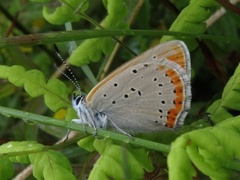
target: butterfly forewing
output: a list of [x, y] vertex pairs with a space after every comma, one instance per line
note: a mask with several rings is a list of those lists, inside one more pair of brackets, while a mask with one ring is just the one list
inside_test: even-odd
[[191, 93], [190, 88], [190, 60], [187, 48], [181, 41], [171, 41], [160, 45], [159, 45], [151, 49], [125, 64], [112, 73], [101, 82], [91, 91], [87, 97], [87, 104], [97, 111], [105, 113], [109, 120], [118, 126], [118, 127], [127, 131], [135, 131], [140, 132], [160, 130], [165, 129], [166, 127], [174, 127], [178, 124], [182, 124], [185, 117], [190, 106]]

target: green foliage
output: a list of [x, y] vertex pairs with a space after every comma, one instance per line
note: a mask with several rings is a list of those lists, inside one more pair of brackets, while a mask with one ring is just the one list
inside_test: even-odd
[[237, 69], [236, 69], [234, 74], [230, 79], [226, 85], [223, 91], [221, 99], [217, 100], [209, 107], [207, 112], [211, 114], [211, 119], [216, 123], [220, 122], [228, 118], [233, 117], [233, 116], [231, 113], [231, 111], [240, 111], [240, 103], [239, 105], [240, 99], [240, 92], [239, 94], [240, 86], [240, 65], [238, 65]]
[[31, 163], [33, 166], [33, 174], [35, 178], [40, 179], [76, 179], [72, 174], [72, 170], [69, 161], [61, 153], [51, 150], [44, 150], [45, 146], [33, 141], [15, 142], [11, 142], [7, 143], [0, 146], [0, 154], [5, 154], [0, 158], [1, 170], [0, 178], [4, 180], [11, 176], [13, 171], [13, 167], [12, 163], [27, 163], [27, 164]]
[[66, 158], [66, 157], [61, 154], [61, 153], [51, 150], [49, 150], [49, 151], [36, 154], [37, 155], [30, 155], [30, 157], [29, 157], [33, 166], [33, 175], [38, 179], [68, 179], [72, 180], [73, 179], [77, 179], [73, 176], [71, 166], [69, 162]]
[[[240, 170], [239, 165], [231, 166], [233, 164], [240, 158], [239, 149], [239, 143], [237, 143], [240, 137], [239, 132], [239, 123], [238, 127], [230, 128], [228, 126], [224, 126], [220, 125], [215, 127], [198, 130], [187, 133], [179, 137], [172, 145], [172, 149], [168, 157], [169, 173], [171, 179], [190, 179], [191, 177], [195, 177], [197, 173], [194, 166], [203, 173], [208, 176], [212, 179], [228, 179], [234, 174], [234, 170]], [[239, 116], [234, 119], [230, 119], [224, 120], [235, 122], [234, 124], [236, 127], [236, 121], [239, 120]]]
[[1, 164], [0, 162], [0, 169], [1, 175], [0, 173], [0, 178], [4, 180], [6, 179], [10, 179], [13, 176], [14, 170], [12, 162], [10, 161], [8, 157], [1, 157], [0, 160]]
[[[115, 42], [110, 38], [97, 38], [93, 39], [89, 39], [82, 42], [80, 46], [73, 52], [70, 58], [71, 58], [71, 64], [78, 66], [82, 66], [81, 65], [90, 63], [90, 60], [94, 62], [99, 61], [102, 56], [102, 53], [109, 55], [112, 51], [116, 42]], [[101, 25], [103, 28], [110, 29], [127, 29], [128, 25], [126, 21], [128, 13], [127, 7], [126, 4], [126, 0], [110, 1], [112, 0], [105, 0], [104, 3], [105, 6], [108, 11], [108, 14], [102, 22]], [[96, 47], [97, 48], [92, 48], [92, 47]]]
[[[115, 42], [110, 38], [96, 38], [94, 39], [89, 39], [82, 42], [80, 46], [72, 53], [71, 58], [71, 64], [78, 66], [82, 65], [87, 64], [91, 61], [95, 62], [100, 60], [102, 53], [109, 55], [112, 51], [116, 42]], [[48, 8], [46, 7], [43, 8], [43, 15], [45, 19], [49, 22], [53, 24], [62, 24], [68, 22], [72, 22], [77, 21], [81, 18], [86, 18], [84, 12], [88, 7], [88, 0], [81, 0], [80, 2], [77, 0], [73, 0], [71, 1], [63, 1], [64, 4], [62, 6], [55, 9], [54, 13], [50, 13]], [[114, 1], [105, 0], [103, 2], [108, 14], [103, 20], [100, 25], [97, 25], [98, 28], [115, 29], [127, 29], [129, 26], [126, 21], [128, 13], [128, 10], [126, 4], [126, 0], [122, 0]], [[74, 12], [76, 7], [81, 11]]]
[[52, 1], [53, 0], [30, 0], [34, 2], [39, 2], [44, 3]]
[[80, 0], [82, 1], [76, 0], [68, 0], [67, 3], [69, 3], [70, 7], [68, 5], [62, 4], [63, 5], [59, 7], [54, 10], [55, 11], [51, 13], [48, 7], [44, 6], [43, 9], [43, 15], [44, 17], [49, 23], [57, 25], [63, 24], [70, 21], [71, 22], [79, 21], [79, 20], [81, 17], [81, 15], [75, 13], [71, 7], [75, 7], [79, 7], [81, 12], [83, 12], [87, 10], [89, 2], [86, 0]]
[[44, 75], [41, 71], [35, 70], [26, 71], [23, 67], [15, 65], [15, 66], [10, 67], [2, 65], [0, 65], [0, 78], [4, 79], [8, 79], [9, 81], [10, 82], [16, 86], [20, 87], [24, 87], [25, 91], [31, 96], [33, 97], [44, 96], [45, 104], [54, 112], [64, 107], [70, 107], [70, 104], [68, 98], [69, 90], [64, 83], [57, 79], [51, 79], [46, 82]]
[[93, 144], [95, 140], [95, 138], [91, 136], [84, 138], [79, 141], [78, 140], [78, 145], [83, 148], [90, 152], [92, 152], [96, 150], [94, 146], [93, 145]]
[[142, 178], [144, 173], [144, 169], [149, 172], [153, 171], [153, 166], [149, 160], [145, 150], [143, 149], [134, 149], [130, 147], [126, 148], [120, 146], [113, 143], [109, 140], [95, 140], [94, 142], [94, 146], [101, 155], [101, 157], [99, 158], [95, 164], [93, 169], [90, 174], [89, 179], [93, 180], [96, 179], [107, 179], [111, 178], [116, 179], [140, 179]]
[[172, 148], [168, 157], [168, 162], [170, 179], [191, 179], [198, 175], [194, 167], [194, 166], [203, 173], [213, 179], [229, 179], [234, 173], [233, 169], [240, 171], [240, 164], [238, 164], [231, 166], [231, 164], [237, 163], [240, 158], [240, 154], [239, 150], [240, 146], [238, 142], [240, 137], [240, 116], [233, 117], [229, 110], [236, 110], [240, 111], [239, 107], [240, 87], [240, 80], [239, 76], [240, 70], [240, 64], [233, 75], [225, 86], [221, 99], [217, 100], [208, 108], [208, 112], [212, 121], [218, 124], [213, 127], [197, 130], [183, 134], [172, 144]]
[[[169, 30], [171, 31], [186, 32], [199, 34], [203, 34], [206, 30], [206, 25], [205, 21], [209, 18], [212, 13], [211, 10], [212, 9], [218, 5], [215, 0], [210, 0], [206, 1], [202, 0], [191, 0], [189, 5], [183, 9], [175, 21], [174, 21]], [[195, 39], [183, 38], [183, 39], [188, 46], [191, 51], [197, 47], [197, 42]], [[169, 36], [164, 36], [161, 40], [161, 42], [163, 42], [175, 39], [177, 37]]]
[[[235, 115], [239, 115], [240, 108], [239, 103], [239, 79], [240, 66], [234, 74], [225, 87], [221, 98], [212, 103], [207, 111], [211, 116], [211, 120], [217, 125], [193, 131], [181, 135], [172, 144], [171, 152], [168, 156], [169, 179], [192, 179], [198, 176], [197, 170], [213, 179], [226, 179], [231, 177], [234, 171], [240, 172], [239, 161], [239, 127], [240, 117]], [[22, 95], [15, 87], [23, 87], [27, 94], [32, 97], [43, 97], [45, 105], [54, 112], [66, 107], [65, 119], [70, 120], [76, 115], [71, 106], [69, 99], [69, 87], [57, 79], [50, 79], [46, 81], [45, 75], [53, 70], [40, 58], [28, 57], [28, 61], [32, 60], [32, 63], [21, 61], [25, 56], [17, 54], [27, 49], [23, 50], [2, 51], [4, 55], [0, 56], [1, 63], [7, 65], [0, 65], [0, 78], [7, 80], [15, 86], [5, 84], [0, 90], [3, 105], [26, 110], [34, 104], [32, 98], [26, 98], [26, 94]], [[152, 172], [154, 168], [149, 153], [149, 149], [157, 149], [150, 146], [146, 148], [139, 147], [136, 142], [134, 147], [124, 142], [115, 142], [108, 139], [98, 139], [91, 136], [78, 141], [78, 145], [90, 152], [97, 151], [100, 155], [90, 173], [88, 179], [143, 179], [146, 172]], [[34, 177], [38, 179], [76, 179], [73, 174], [68, 159], [60, 153], [34, 141], [25, 141], [19, 142], [11, 141], [0, 146], [0, 179], [9, 179], [13, 177], [14, 171], [13, 163], [32, 164]], [[92, 4], [85, 0], [72, 0], [66, 2], [62, 0], [60, 6], [53, 10], [46, 3], [41, 12], [46, 20], [54, 25], [60, 25], [71, 22], [77, 22], [81, 28], [85, 25], [80, 19], [88, 20], [97, 29], [114, 29], [125, 30], [130, 27], [129, 22], [131, 14], [137, 12], [135, 8], [137, 1], [117, 0], [118, 1], [103, 0], [104, 12], [105, 16], [99, 16], [98, 23], [85, 14], [91, 12]], [[187, 1], [176, 1], [177, 7], [184, 8], [176, 19], [164, 8], [158, 9], [156, 2], [145, 2], [144, 9], [140, 17], [144, 17], [144, 24], [149, 21], [148, 26], [155, 29], [164, 28], [171, 23], [170, 31], [202, 34], [207, 31], [205, 21], [219, 5], [215, 1], [191, 0], [187, 7]], [[71, 55], [70, 63], [77, 66], [102, 60], [104, 55], [108, 56], [112, 51], [116, 42], [112, 37], [100, 38], [88, 39], [82, 42]], [[149, 40], [140, 37], [133, 39], [129, 38], [126, 42], [133, 49], [140, 52], [145, 48], [149, 48]], [[200, 79], [207, 75], [201, 70], [206, 67], [206, 63], [202, 61], [203, 57], [198, 54], [192, 60], [194, 74], [201, 74]], [[218, 40], [212, 39], [209, 47], [216, 47], [211, 51], [224, 58], [218, 45]], [[197, 47], [197, 40], [185, 36], [184, 40], [191, 50]], [[238, 34], [236, 23], [233, 19], [230, 27], [225, 21], [226, 30], [231, 29], [235, 39]], [[125, 52], [120, 52], [117, 60], [130, 58]], [[166, 41], [172, 39], [180, 39], [176, 36], [164, 36], [160, 41]], [[44, 109], [40, 101], [36, 101], [34, 109]], [[209, 84], [207, 88], [216, 82], [204, 81], [204, 85]], [[23, 20], [30, 18], [29, 14], [22, 14]], [[46, 73], [38, 70], [25, 70], [26, 66], [31, 69], [39, 68]], [[47, 3], [47, 0], [31, 0], [35, 2]], [[37, 36], [37, 43], [41, 43], [41, 36]], [[89, 81], [81, 81], [82, 85], [88, 85]], [[154, 141], [161, 141], [162, 136], [158, 136]], [[142, 24], [134, 24], [133, 28], [142, 26]], [[10, 27], [12, 22], [5, 26], [5, 30]], [[15, 6], [8, 6], [12, 9], [20, 9]], [[14, 107], [14, 102], [23, 103]], [[56, 43], [63, 41], [60, 36]], [[150, 25], [164, 21], [153, 27]], [[69, 37], [68, 41], [73, 41], [73, 37]], [[100, 14], [94, 14], [94, 19]], [[35, 23], [43, 22], [37, 19]], [[227, 46], [225, 41], [221, 46]], [[10, 52], [16, 52], [13, 57]], [[22, 106], [25, 102], [29, 106]], [[5, 125], [6, 129], [12, 125]], [[77, 161], [82, 158], [73, 158]], [[162, 12], [166, 14], [155, 15]], [[205, 105], [208, 101], [203, 99]], [[94, 10], [99, 10], [97, 5]], [[82, 74], [77, 71], [82, 79]], [[53, 116], [48, 111], [48, 116]], [[197, 106], [198, 110], [203, 107]], [[97, 69], [98, 65], [92, 68]], [[141, 19], [136, 21], [141, 23]], [[52, 31], [52, 27], [47, 30]], [[3, 62], [2, 57], [6, 57]], [[57, 126], [57, 122], [52, 124]], [[40, 16], [31, 16], [35, 18]], [[231, 46], [236, 48], [235, 44]], [[206, 76], [205, 80], [210, 78]], [[24, 103], [20, 100], [24, 99]]]

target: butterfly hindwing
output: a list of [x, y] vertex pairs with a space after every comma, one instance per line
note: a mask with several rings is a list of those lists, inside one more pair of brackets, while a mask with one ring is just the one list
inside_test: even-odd
[[100, 112], [105, 113], [109, 120], [122, 129], [141, 132], [148, 131], [160, 130], [166, 127], [174, 127], [179, 124], [182, 124], [185, 117], [190, 106], [191, 93], [190, 90], [190, 76], [189, 72], [190, 61], [188, 53], [184, 44], [180, 41], [171, 41], [155, 47], [144, 53], [122, 66], [107, 77], [92, 90], [87, 97], [87, 101], [88, 105]]

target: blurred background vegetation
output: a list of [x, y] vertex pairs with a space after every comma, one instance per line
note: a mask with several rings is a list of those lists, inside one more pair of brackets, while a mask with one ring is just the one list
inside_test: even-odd
[[[203, 39], [199, 40], [199, 47], [191, 52], [192, 74], [192, 89], [193, 95], [191, 111], [189, 117], [190, 121], [204, 116], [205, 110], [215, 99], [220, 97], [223, 88], [236, 67], [239, 63], [240, 57], [240, 42], [225, 41], [213, 38], [209, 40]], [[0, 34], [1, 38], [28, 34], [43, 33], [59, 31], [66, 31], [65, 25], [53, 25], [49, 23], [43, 18], [42, 11], [43, 5], [53, 8], [60, 5], [58, 1], [54, 1], [46, 3], [40, 3], [32, 1], [22, 0], [13, 0], [9, 1], [0, 2]], [[49, 80], [56, 71], [54, 64], [62, 65], [60, 61], [57, 57], [52, 44], [34, 46], [9, 48], [4, 48], [0, 49], [0, 64], [9, 66], [16, 65], [20, 65], [24, 67], [28, 70], [35, 69], [41, 70]], [[46, 145], [52, 145], [60, 138], [64, 136], [67, 130], [41, 125], [29, 125], [20, 119], [10, 118], [0, 115], [0, 144], [12, 141], [35, 140]], [[189, 3], [187, 0], [179, 2], [165, 0], [159, 1], [149, 0], [144, 2], [131, 26], [131, 29], [158, 30], [168, 30], [171, 25], [178, 15], [181, 10]], [[53, 116], [60, 119], [64, 117], [64, 110], [56, 113], [51, 112], [44, 104], [42, 97], [36, 98], [29, 97], [23, 89], [12, 85], [5, 80], [0, 79], [0, 105], [3, 106], [52, 117]], [[208, 27], [206, 34], [218, 35], [224, 37], [229, 37], [239, 39], [240, 29], [240, 14], [233, 12], [230, 7], [227, 12]], [[124, 42], [127, 46], [138, 54], [158, 43], [161, 38], [156, 38], [140, 36], [133, 36], [124, 38]], [[89, 0], [89, 7], [85, 13], [94, 20], [100, 23], [102, 19], [106, 16], [106, 10], [100, 0]], [[80, 155], [83, 162], [88, 157], [89, 153], [73, 145], [62, 151], [75, 163], [80, 164], [76, 160]], [[80, 68], [72, 66], [71, 68], [82, 86], [82, 89], [87, 93], [93, 86], [87, 77]], [[109, 72], [133, 57], [127, 50], [121, 47], [114, 59]], [[98, 63], [90, 63], [89, 67], [97, 78], [108, 58], [104, 55]], [[74, 30], [87, 29], [93, 29], [94, 25], [85, 20], [81, 20], [71, 24]], [[66, 42], [56, 44], [64, 58], [69, 56], [69, 44]], [[73, 86], [65, 77], [59, 77], [67, 84], [71, 91], [75, 90]], [[236, 6], [240, 7], [239, 2]]]

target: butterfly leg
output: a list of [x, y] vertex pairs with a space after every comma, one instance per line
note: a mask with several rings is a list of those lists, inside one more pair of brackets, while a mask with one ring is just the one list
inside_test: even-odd
[[[89, 113], [85, 114], [87, 113], [83, 113], [86, 111], [82, 111], [80, 107], [77, 112], [77, 114], [79, 118], [80, 119], [72, 119], [71, 123], [72, 122], [79, 124], [82, 124], [84, 132], [86, 133], [87, 132], [86, 128], [86, 124], [94, 128], [94, 135], [96, 135], [96, 131], [97, 131], [95, 126], [90, 123], [87, 116], [91, 116], [90, 115]], [[64, 141], [66, 141], [68, 138], [70, 131], [69, 129], [66, 136], [66, 137]], [[90, 117], [89, 119], [91, 119]]]
[[85, 134], [87, 132], [86, 127], [85, 125], [87, 124], [83, 122], [82, 119], [72, 119], [71, 123], [72, 122], [79, 124], [82, 124]]
[[135, 140], [134, 139], [131, 135], [120, 128], [114, 123], [110, 120], [109, 120], [112, 124], [117, 130], [118, 131], [125, 135], [127, 135], [131, 140]]
[[108, 118], [107, 117], [105, 113], [101, 112], [96, 112], [95, 115], [95, 120], [96, 126], [103, 129], [107, 129]]
[[82, 110], [81, 108], [78, 108], [77, 114], [79, 118], [80, 119], [74, 119], [71, 121], [79, 124], [82, 124], [85, 134], [87, 132], [85, 124], [89, 124], [85, 116], [85, 114]]
[[83, 123], [87, 124], [92, 127], [93, 127], [94, 131], [93, 135], [96, 136], [97, 134], [97, 126], [95, 121], [94, 114], [92, 108], [86, 106], [83, 112], [82, 114], [81, 112], [81, 118], [83, 121]]
[[[78, 119], [72, 119], [71, 123], [72, 122], [80, 124], [82, 124], [85, 132], [86, 132], [86, 128], [84, 123], [82, 123], [82, 120]], [[72, 131], [68, 129], [67, 133], [63, 141], [64, 142], [68, 140], [70, 132]]]

